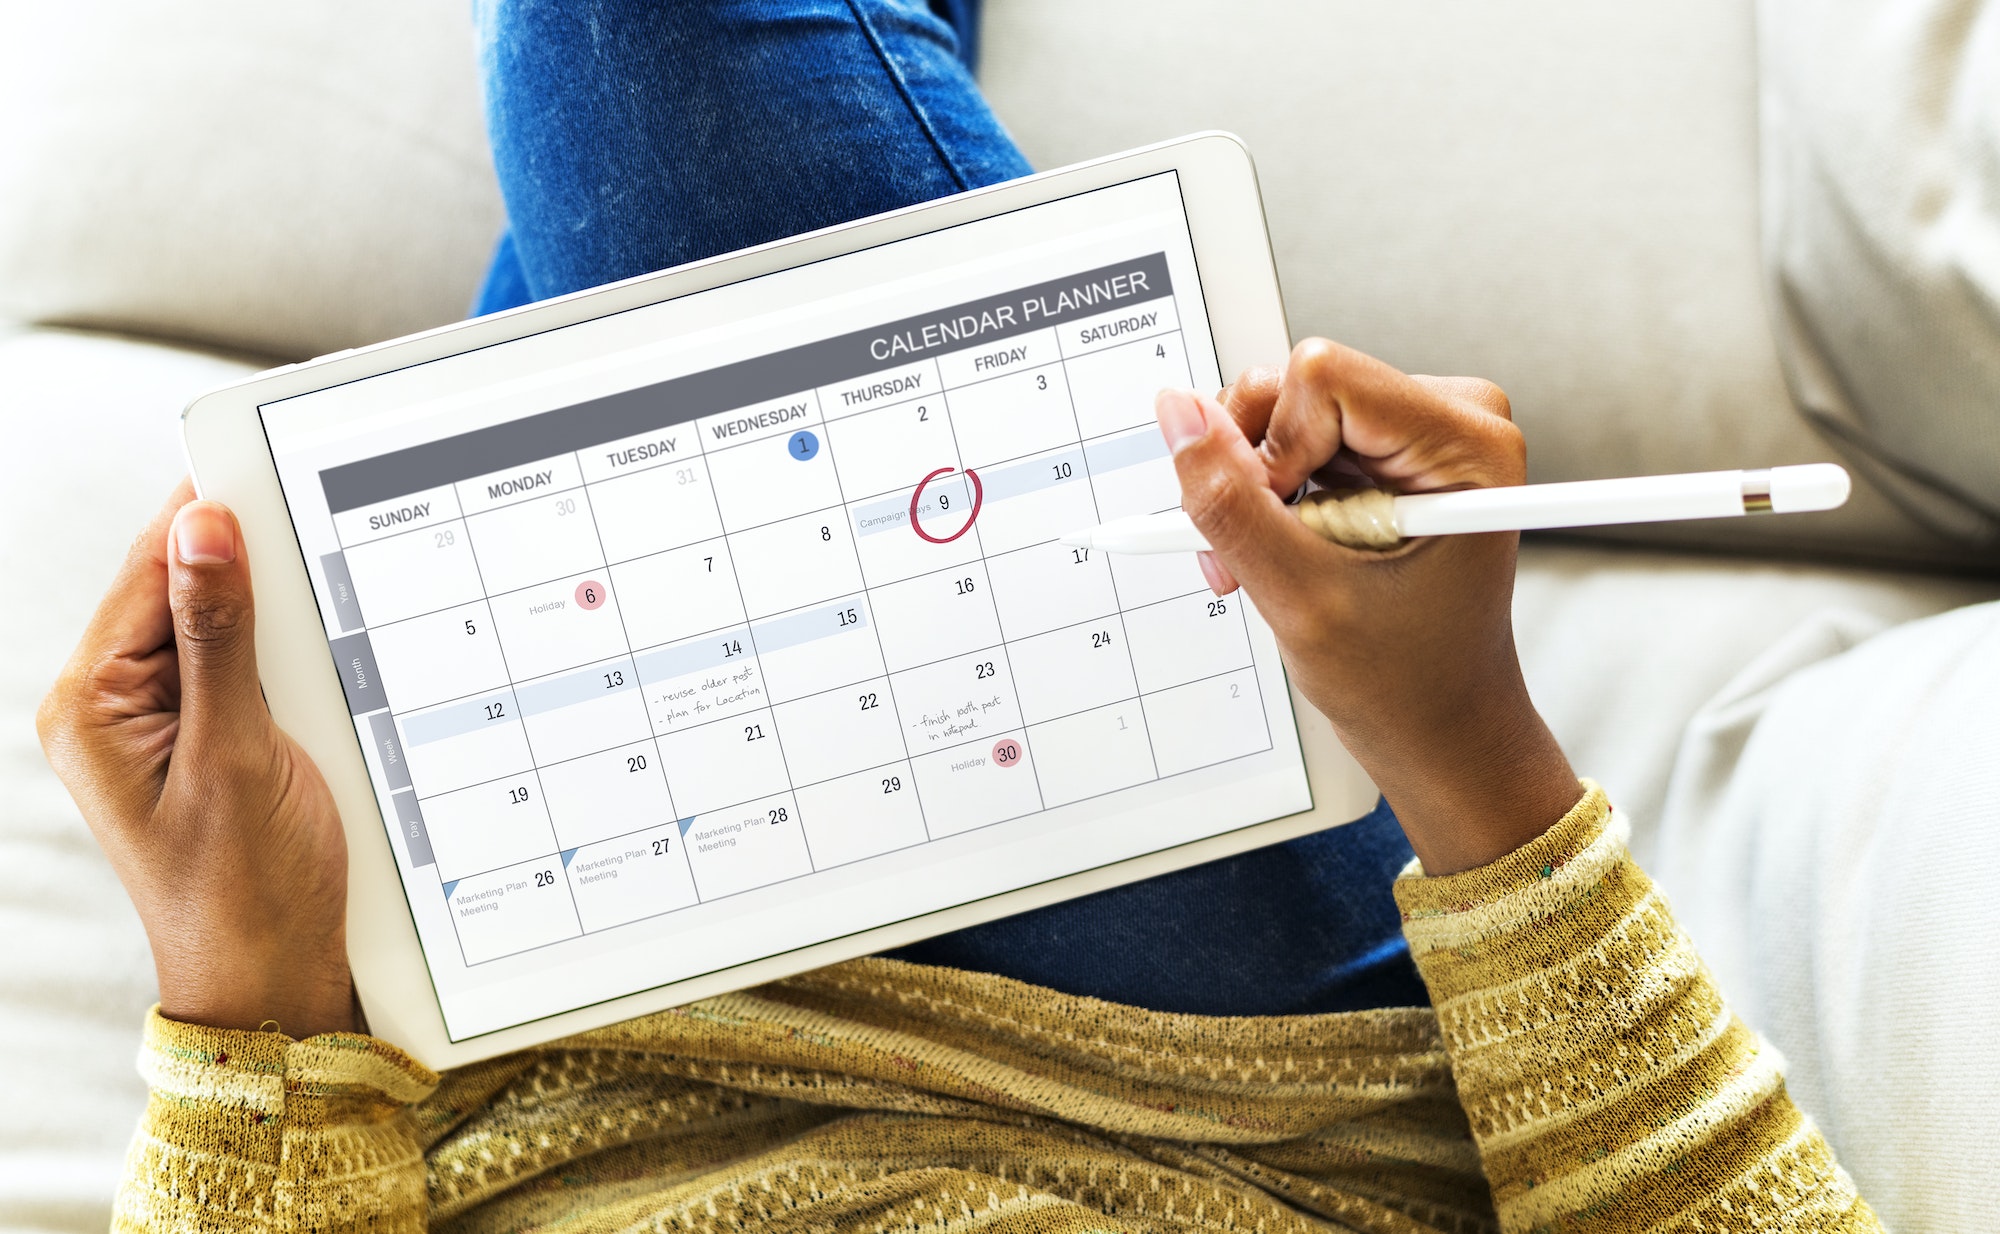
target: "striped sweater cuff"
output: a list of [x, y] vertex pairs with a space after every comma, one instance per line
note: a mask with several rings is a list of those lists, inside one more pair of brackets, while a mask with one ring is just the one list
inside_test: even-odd
[[1580, 801], [1546, 834], [1490, 865], [1460, 874], [1426, 879], [1414, 862], [1394, 887], [1413, 954], [1431, 993], [1464, 1107], [1477, 1141], [1503, 1228], [1510, 1231], [1762, 1229], [1840, 1230], [1877, 1228], [1822, 1138], [1786, 1097], [1778, 1056], [1732, 1015], [1655, 886], [1628, 856], [1625, 825], [1600, 787], [1586, 780]]
[[419, 1101], [435, 1088], [440, 1078], [391, 1044], [359, 1033], [329, 1033], [298, 1041], [281, 1033], [218, 1029], [168, 1020], [156, 1007], [148, 1014], [138, 1068], [155, 1094], [182, 1100], [196, 1100], [271, 1116], [283, 1112], [287, 1091], [299, 1096], [376, 1095], [398, 1105]]
[[180, 1229], [216, 1234], [265, 1229], [369, 1230], [382, 1234], [423, 1229], [425, 1206], [423, 1160], [406, 1108], [433, 1092], [440, 1078], [386, 1042], [358, 1034], [328, 1033], [301, 1041], [277, 1033], [221, 1030], [167, 1020], [154, 1008], [146, 1023], [138, 1067], [151, 1089], [148, 1107], [127, 1156], [125, 1175], [114, 1210], [113, 1231]]

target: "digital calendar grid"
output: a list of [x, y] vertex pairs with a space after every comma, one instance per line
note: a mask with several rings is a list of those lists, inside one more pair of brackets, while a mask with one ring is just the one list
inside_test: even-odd
[[1237, 602], [1211, 596], [1188, 559], [1101, 559], [1055, 542], [1075, 526], [1178, 505], [1178, 484], [1150, 413], [1154, 391], [1191, 380], [1164, 255], [1157, 254], [736, 365], [322, 471], [339, 550], [321, 559], [336, 653], [358, 730], [374, 752], [410, 867], [436, 876], [468, 967], [1271, 749], [1263, 696]]

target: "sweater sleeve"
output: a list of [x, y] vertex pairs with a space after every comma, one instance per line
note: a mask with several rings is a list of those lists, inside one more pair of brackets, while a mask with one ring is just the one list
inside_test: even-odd
[[127, 1158], [112, 1222], [115, 1233], [170, 1230], [213, 1234], [241, 1230], [371, 1231], [382, 1234], [426, 1228], [424, 1157], [408, 1106], [432, 1092], [439, 1078], [388, 1044], [359, 1034], [325, 1034], [298, 1042], [280, 1033], [217, 1030], [168, 1021], [155, 1010], [148, 1017], [139, 1063], [152, 1094]]
[[1817, 1130], [1787, 1097], [1778, 1055], [1732, 1014], [1658, 891], [1627, 853], [1625, 827], [1600, 788], [1587, 782], [1582, 800], [1547, 834], [1493, 864], [1461, 874], [1429, 879], [1414, 862], [1395, 885], [1407, 937], [1434, 1002], [1462, 1101], [1480, 1150], [1503, 1230], [1584, 1232], [1753, 1230], [1878, 1231], [1879, 1224]]

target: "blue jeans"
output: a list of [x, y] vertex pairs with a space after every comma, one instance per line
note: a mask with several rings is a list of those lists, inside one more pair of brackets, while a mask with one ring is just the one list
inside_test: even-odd
[[[477, 0], [488, 125], [509, 221], [475, 310], [488, 313], [1027, 174], [1031, 168], [985, 104], [970, 73], [978, 0], [721, 0], [703, 4], [605, 0]], [[1225, 1015], [1300, 1014], [1428, 1002], [1403, 940], [1389, 882], [1412, 854], [1387, 804], [1348, 826], [928, 940], [892, 953], [907, 960], [992, 972], [1057, 989], [1165, 1011]]]

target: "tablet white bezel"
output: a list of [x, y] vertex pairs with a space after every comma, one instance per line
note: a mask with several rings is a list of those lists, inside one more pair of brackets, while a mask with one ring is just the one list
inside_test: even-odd
[[241, 520], [257, 592], [257, 649], [265, 690], [275, 718], [317, 762], [332, 790], [349, 840], [349, 958], [372, 1030], [435, 1068], [459, 1066], [549, 1040], [1280, 841], [1352, 820], [1373, 806], [1376, 791], [1316, 710], [1292, 691], [1314, 808], [1307, 811], [457, 1042], [448, 1035], [327, 639], [258, 410], [263, 404], [1161, 172], [1177, 171], [1217, 353], [1224, 374], [1284, 357], [1289, 338], [1255, 175], [1247, 150], [1233, 135], [1210, 133], [1187, 137], [400, 339], [280, 368], [203, 395], [184, 411], [184, 441], [201, 495], [232, 505]]

